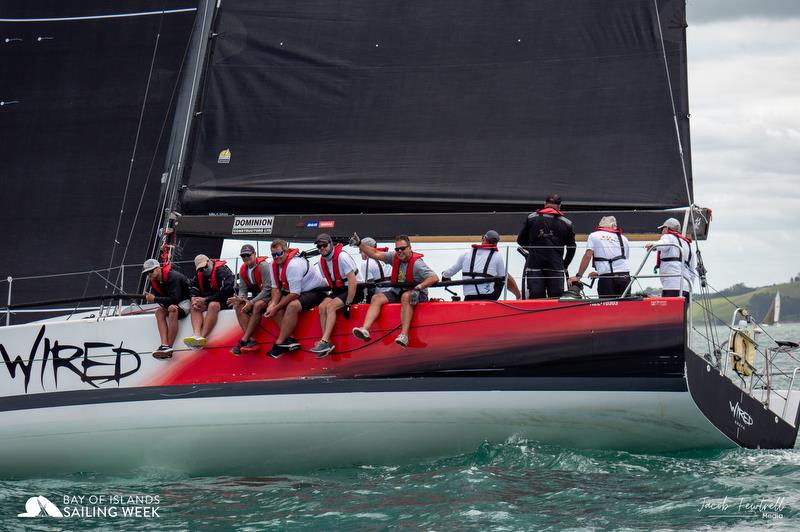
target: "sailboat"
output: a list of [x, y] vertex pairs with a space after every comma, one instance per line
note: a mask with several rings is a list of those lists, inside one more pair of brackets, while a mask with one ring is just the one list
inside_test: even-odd
[[[20, 144], [10, 170], [44, 179], [64, 160], [85, 168], [79, 179], [70, 175], [65, 197], [48, 197], [47, 225], [53, 242], [45, 255], [22, 234], [31, 220], [8, 220], [15, 257], [35, 256], [24, 275], [8, 276], [6, 316], [20, 321], [0, 330], [0, 438], [4, 444], [0, 472], [7, 475], [84, 471], [116, 472], [151, 466], [189, 472], [281, 472], [352, 463], [387, 463], [470, 451], [483, 442], [519, 437], [578, 447], [660, 451], [734, 446], [787, 447], [795, 444], [799, 396], [767, 397], [768, 408], [755, 409], [748, 394], [727, 412], [729, 398], [742, 392], [715, 364], [688, 349], [689, 327], [682, 298], [631, 296], [609, 300], [542, 300], [423, 303], [415, 314], [407, 351], [390, 341], [399, 321], [399, 307], [387, 305], [367, 345], [351, 336], [345, 319], [336, 324], [337, 352], [321, 361], [306, 351], [321, 335], [315, 309], [303, 314], [295, 334], [304, 349], [276, 360], [260, 355], [236, 357], [229, 352], [241, 332], [231, 311], [224, 311], [205, 348], [180, 350], [167, 362], [150, 356], [159, 339], [152, 315], [124, 302], [142, 290], [138, 271], [126, 273], [126, 259], [158, 256], [180, 268], [198, 252], [217, 256], [224, 239], [282, 238], [310, 243], [321, 229], [342, 237], [357, 231], [383, 241], [402, 231], [417, 241], [470, 240], [492, 226], [508, 240], [545, 193], [558, 190], [568, 201], [574, 226], [590, 228], [602, 214], [614, 214], [629, 235], [645, 238], [668, 216], [678, 217], [694, 240], [707, 237], [711, 212], [694, 205], [690, 159], [684, 2], [677, 0], [620, 2], [584, 0], [559, 8], [536, 2], [262, 2], [254, 0], [142, 2], [139, 13], [69, 12], [71, 5], [48, 6], [46, 15], [20, 2], [19, 17], [0, 21], [29, 45], [7, 63], [25, 72], [31, 56], [54, 71], [60, 93], [70, 81], [85, 95], [97, 85], [116, 94], [85, 120], [99, 131], [78, 136], [63, 126], [64, 143]], [[42, 115], [21, 96], [9, 115], [22, 132], [40, 127], [36, 120], [59, 120], [58, 113]], [[21, 310], [46, 302], [55, 318], [27, 322]], [[277, 334], [274, 324], [265, 319], [255, 339], [267, 347]], [[48, 277], [56, 266], [89, 271], [84, 277]], [[35, 100], [37, 79], [17, 82]], [[125, 192], [106, 195], [111, 174]], [[99, 292], [103, 295], [100, 308], [80, 308]], [[161, 156], [167, 161], [160, 177], [149, 171]], [[62, 79], [64, 56], [78, 74]], [[356, 304], [351, 321], [360, 323], [367, 308]], [[74, 100], [53, 98], [58, 110], [69, 110]], [[95, 54], [99, 63], [82, 65], [76, 58]], [[137, 95], [142, 105], [130, 106], [120, 97]], [[185, 319], [178, 338], [192, 332]], [[52, 306], [78, 305], [66, 314]], [[108, 266], [96, 267], [111, 248]]]
[[781, 292], [777, 291], [773, 300], [767, 313], [761, 323], [765, 325], [776, 326], [780, 326], [780, 293]]

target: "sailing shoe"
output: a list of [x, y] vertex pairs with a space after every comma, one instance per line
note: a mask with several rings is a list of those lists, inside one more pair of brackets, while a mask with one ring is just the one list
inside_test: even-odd
[[335, 347], [332, 343], [322, 340], [320, 340], [310, 351], [313, 353], [317, 354], [317, 358], [323, 358], [329, 355], [333, 351]]
[[352, 333], [355, 337], [364, 341], [370, 341], [370, 333], [366, 328], [362, 327], [357, 327], [352, 329]]
[[154, 350], [152, 354], [154, 358], [159, 359], [167, 359], [173, 357], [173, 350], [171, 346], [166, 345], [162, 344], [155, 350]]
[[258, 351], [260, 346], [255, 340], [251, 338], [245, 342], [242, 343], [242, 340], [240, 340], [241, 348], [240, 348], [242, 352], [249, 352]]
[[188, 347], [191, 348], [195, 348], [196, 346], [196, 337], [194, 336], [188, 336], [183, 339], [184, 344]]
[[207, 342], [207, 338], [200, 336], [196, 336], [194, 337], [195, 341], [195, 346], [193, 346], [197, 349], [199, 349], [205, 346]]
[[395, 342], [402, 347], [407, 347], [408, 345], [409, 340], [407, 335], [402, 333], [396, 337]]
[[290, 336], [283, 342], [279, 344], [275, 344], [283, 348], [284, 348], [288, 351], [294, 351], [300, 349], [300, 343], [294, 338]]
[[268, 355], [271, 357], [275, 359], [279, 358], [284, 353], [288, 352], [288, 348], [284, 348], [277, 344], [276, 344], [269, 350]]
[[231, 349], [231, 353], [238, 356], [242, 353], [242, 347], [243, 347], [245, 343], [244, 341], [240, 339], [235, 346]]

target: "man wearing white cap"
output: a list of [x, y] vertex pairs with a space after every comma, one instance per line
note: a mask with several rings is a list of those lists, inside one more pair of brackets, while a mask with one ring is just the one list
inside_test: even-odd
[[[461, 270], [463, 279], [476, 279], [488, 277], [494, 277], [507, 278], [509, 290], [520, 300], [521, 294], [512, 276], [507, 276], [506, 267], [497, 247], [500, 237], [496, 231], [490, 229], [481, 239], [481, 244], [473, 244], [472, 249], [464, 253], [456, 263], [442, 273], [442, 280], [447, 281]], [[464, 300], [498, 300], [505, 284], [502, 280], [487, 283], [463, 285]]]
[[173, 352], [173, 347], [178, 331], [178, 321], [187, 315], [190, 307], [188, 279], [180, 272], [172, 269], [171, 264], [163, 266], [155, 259], [149, 259], [144, 262], [142, 273], [147, 274], [151, 289], [146, 295], [146, 302], [159, 304], [155, 313], [161, 344], [153, 353], [153, 357], [160, 359], [172, 358]]
[[227, 301], [234, 293], [235, 276], [226, 265], [226, 261], [209, 259], [206, 255], [201, 254], [196, 256], [194, 260], [196, 275], [190, 282], [191, 302], [191, 316], [193, 335], [182, 339], [188, 347], [197, 349], [202, 348], [206, 343], [208, 336], [216, 324], [220, 310], [229, 308]]
[[628, 261], [630, 254], [630, 248], [628, 240], [617, 226], [617, 222], [615, 216], [603, 216], [595, 229], [587, 238], [587, 248], [575, 276], [569, 278], [570, 285], [577, 282], [583, 275], [591, 261], [596, 271], [591, 273], [589, 277], [599, 277], [597, 290], [600, 297], [621, 297], [630, 283], [630, 269]]
[[661, 278], [662, 288], [662, 297], [676, 297], [683, 296], [688, 301], [693, 282], [695, 266], [695, 260], [691, 248], [691, 240], [680, 233], [681, 225], [677, 219], [669, 218], [658, 228], [663, 236], [655, 243], [646, 243], [646, 249], [657, 248], [656, 270], [658, 270]]

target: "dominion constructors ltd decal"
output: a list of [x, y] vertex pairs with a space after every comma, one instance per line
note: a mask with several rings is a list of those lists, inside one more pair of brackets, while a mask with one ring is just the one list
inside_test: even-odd
[[235, 216], [231, 234], [258, 234], [271, 235], [273, 230], [274, 216]]

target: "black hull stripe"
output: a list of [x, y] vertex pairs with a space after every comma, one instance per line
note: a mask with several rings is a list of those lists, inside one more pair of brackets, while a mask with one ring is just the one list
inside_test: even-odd
[[336, 393], [423, 392], [508, 391], [655, 392], [687, 392], [686, 382], [682, 377], [634, 378], [553, 377], [525, 378], [504, 377], [498, 378], [471, 378], [451, 377], [445, 378], [372, 379], [314, 379], [225, 383], [150, 387], [139, 387], [38, 393], [0, 398], [0, 412], [67, 406], [174, 399], [261, 395], [267, 396], [274, 395]]

